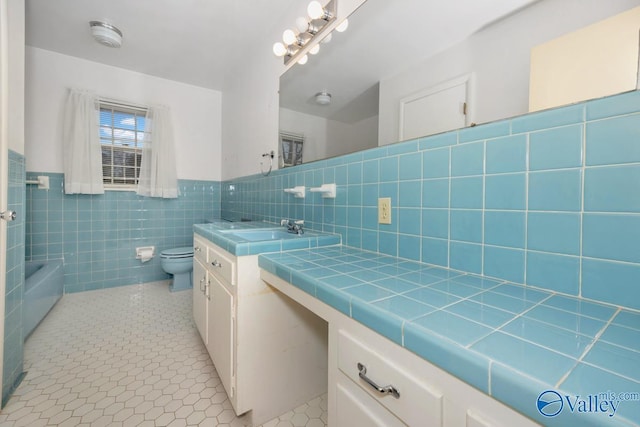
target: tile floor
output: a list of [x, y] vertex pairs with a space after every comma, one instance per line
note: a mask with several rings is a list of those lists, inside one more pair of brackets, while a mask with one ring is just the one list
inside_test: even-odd
[[[24, 369], [28, 373], [0, 415], [0, 426], [30, 426], [243, 426], [243, 417], [236, 417], [214, 367], [191, 319], [192, 291], [170, 293], [166, 281], [65, 295], [26, 341]], [[320, 427], [327, 425], [327, 403], [325, 394], [267, 423], [263, 427], [295, 426]]]

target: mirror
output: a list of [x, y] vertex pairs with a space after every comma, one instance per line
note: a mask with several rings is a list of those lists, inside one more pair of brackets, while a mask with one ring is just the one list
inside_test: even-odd
[[[432, 3], [421, 0], [368, 0], [349, 17], [349, 27], [345, 33], [333, 32], [330, 43], [320, 43], [320, 51], [304, 65], [294, 65], [280, 77], [280, 130], [285, 140], [286, 165], [283, 161], [283, 149], [280, 143], [280, 166], [295, 166], [302, 140], [302, 163], [313, 161], [480, 123], [485, 123], [529, 112], [529, 72], [531, 48], [621, 11], [602, 5], [581, 15], [546, 28], [538, 24], [551, 14], [564, 14], [553, 2], [532, 0], [492, 1], [459, 0], [439, 3], [436, 10]], [[316, 97], [327, 99], [325, 93], [330, 95], [330, 104], [318, 103]], [[436, 119], [424, 121], [425, 116]], [[637, 39], [635, 60], [637, 66]]]

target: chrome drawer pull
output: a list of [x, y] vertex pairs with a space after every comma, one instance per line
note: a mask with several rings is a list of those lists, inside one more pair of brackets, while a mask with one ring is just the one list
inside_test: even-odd
[[200, 247], [196, 246], [194, 246], [194, 251], [199, 252], [203, 251], [202, 250]]
[[366, 376], [367, 368], [362, 364], [358, 362], [357, 367], [359, 371], [359, 377], [362, 379], [379, 393], [382, 395], [390, 394], [397, 399], [399, 399], [400, 395], [399, 391], [395, 387], [391, 385], [386, 386], [382, 387], [379, 386], [374, 382]]
[[222, 264], [216, 260], [212, 261], [211, 263], [214, 267], [218, 267], [222, 268]]

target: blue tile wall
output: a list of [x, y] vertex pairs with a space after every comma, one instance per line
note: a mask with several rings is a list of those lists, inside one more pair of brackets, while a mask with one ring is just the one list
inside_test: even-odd
[[23, 377], [23, 335], [22, 318], [24, 285], [25, 204], [25, 157], [10, 150], [8, 154], [8, 209], [17, 212], [17, 219], [7, 224], [6, 282], [5, 302], [3, 372], [2, 395], [2, 407], [6, 402]]
[[[562, 293], [601, 301], [640, 310], [640, 106], [640, 92], [627, 93], [401, 143], [276, 171], [266, 178], [256, 174], [222, 183], [222, 212], [275, 222], [283, 218], [304, 218], [310, 229], [341, 233], [347, 245], [489, 276]], [[297, 185], [309, 186], [333, 182], [337, 183], [337, 199], [323, 199], [313, 192], [304, 199], [295, 199], [282, 190]], [[392, 197], [392, 225], [377, 224], [377, 197]]]
[[[28, 179], [35, 179], [38, 174], [50, 176], [50, 190], [42, 190], [33, 185], [28, 185], [26, 191], [27, 216], [25, 253], [28, 260], [64, 259], [65, 277], [65, 292], [74, 292], [162, 280], [169, 278], [161, 269], [159, 254], [164, 249], [191, 245], [193, 237], [192, 225], [210, 219], [220, 217], [220, 182], [208, 181], [179, 180], [180, 196], [176, 199], [162, 199], [141, 197], [132, 192], [106, 191], [104, 195], [65, 195], [63, 189], [63, 174], [51, 173], [27, 172]], [[156, 257], [144, 264], [135, 259], [135, 247], [151, 245], [156, 246]]]

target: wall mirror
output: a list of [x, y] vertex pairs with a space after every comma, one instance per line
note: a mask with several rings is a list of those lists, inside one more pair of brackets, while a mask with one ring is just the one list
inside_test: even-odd
[[[519, 115], [528, 112], [529, 84], [529, 62], [531, 47], [585, 26], [578, 20], [564, 31], [528, 29], [513, 32], [517, 26], [538, 21], [553, 10], [547, 0], [482, 1], [462, 0], [434, 4], [420, 0], [367, 0], [349, 18], [349, 28], [343, 33], [333, 32], [330, 43], [320, 43], [320, 51], [304, 65], [294, 65], [280, 77], [280, 131], [284, 140], [302, 142], [302, 162], [306, 163], [422, 136]], [[301, 146], [287, 142], [283, 156], [283, 143], [279, 144], [280, 167], [296, 165], [291, 156]], [[598, 9], [592, 12], [591, 22], [608, 17], [625, 10], [623, 5], [618, 5], [619, 10]], [[425, 113], [434, 119], [428, 123], [415, 117], [424, 117]]]

